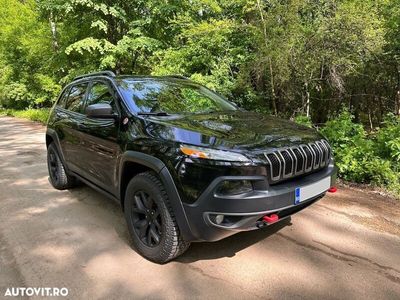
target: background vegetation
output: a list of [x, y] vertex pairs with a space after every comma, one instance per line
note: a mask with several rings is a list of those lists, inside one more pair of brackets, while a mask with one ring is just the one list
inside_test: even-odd
[[22, 114], [43, 120], [46, 110], [19, 113], [18, 110], [47, 108], [51, 105], [63, 85], [79, 74], [110, 68], [118, 73], [135, 74], [183, 74], [214, 89], [245, 108], [296, 120], [309, 125], [318, 125], [333, 144], [341, 174], [345, 179], [388, 186], [398, 191], [399, 181], [400, 139], [400, 6], [397, 0], [146, 0], [0, 0], [0, 106], [9, 114]]

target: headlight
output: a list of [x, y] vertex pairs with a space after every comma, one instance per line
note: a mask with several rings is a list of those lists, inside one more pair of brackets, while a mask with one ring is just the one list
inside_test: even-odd
[[212, 149], [208, 148], [198, 147], [186, 145], [181, 145], [180, 148], [181, 152], [190, 157], [195, 158], [200, 158], [213, 160], [228, 161], [251, 162], [248, 158], [241, 154], [228, 151]]

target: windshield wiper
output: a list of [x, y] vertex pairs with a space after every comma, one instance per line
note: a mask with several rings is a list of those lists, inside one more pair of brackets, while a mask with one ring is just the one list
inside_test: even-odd
[[165, 112], [138, 112], [138, 115], [151, 116], [169, 116], [169, 114]]

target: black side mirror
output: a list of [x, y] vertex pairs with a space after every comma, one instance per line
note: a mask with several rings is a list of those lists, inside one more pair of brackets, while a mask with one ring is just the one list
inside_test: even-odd
[[96, 103], [98, 104], [93, 104], [86, 107], [85, 112], [88, 117], [93, 118], [111, 118], [115, 119], [116, 118], [116, 114], [114, 114], [111, 105], [106, 103]]

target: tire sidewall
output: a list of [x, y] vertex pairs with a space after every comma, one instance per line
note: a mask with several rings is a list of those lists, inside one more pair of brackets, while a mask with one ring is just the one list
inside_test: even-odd
[[[172, 220], [165, 202], [162, 195], [166, 196], [164, 191], [148, 177], [140, 175], [138, 175], [131, 180], [127, 187], [124, 204], [124, 213], [128, 224], [128, 228], [136, 249], [137, 249], [140, 254], [151, 260], [158, 261], [162, 255], [164, 248], [168, 246], [168, 240], [169, 238], [168, 233], [170, 230], [169, 225]], [[150, 247], [143, 243], [135, 231], [132, 219], [131, 210], [135, 193], [140, 190], [145, 192], [150, 196], [151, 196], [157, 205], [161, 216], [161, 222], [162, 232], [159, 244], [154, 247]]]
[[[74, 177], [70, 176], [67, 172], [63, 162], [60, 157], [58, 149], [54, 143], [54, 142], [48, 146], [47, 153], [47, 160], [49, 176], [49, 180], [53, 187], [59, 190], [62, 190], [70, 188], [76, 185], [76, 181]], [[54, 153], [56, 159], [57, 171], [58, 178], [55, 180], [52, 175], [50, 164], [50, 153]]]
[[[60, 171], [61, 163], [59, 155], [57, 150], [54, 144], [53, 143], [49, 145], [47, 152], [47, 161], [49, 176], [51, 184], [55, 187], [59, 187], [60, 185], [60, 175], [61, 177]], [[58, 179], [56, 180], [53, 178], [50, 165], [50, 154], [52, 153], [55, 155], [57, 162], [56, 161], [57, 167]]]

